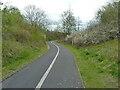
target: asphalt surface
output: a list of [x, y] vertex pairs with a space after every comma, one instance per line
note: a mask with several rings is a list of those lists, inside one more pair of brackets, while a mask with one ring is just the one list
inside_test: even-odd
[[55, 58], [57, 51], [58, 53], [58, 48], [56, 46], [60, 47], [59, 48], [59, 53], [55, 60], [55, 61], [48, 74], [42, 84], [41, 88], [82, 88], [84, 87], [81, 76], [80, 75], [76, 64], [73, 56], [69, 50], [65, 47], [59, 44], [52, 42], [54, 43], [49, 42], [48, 45], [49, 43], [50, 48], [48, 52], [39, 58], [31, 64], [26, 67], [13, 75], [9, 78], [3, 81], [2, 86], [4, 88], [36, 88], [36, 86], [40, 83], [41, 77], [42, 79], [44, 75], [50, 66], [53, 61], [53, 59]]

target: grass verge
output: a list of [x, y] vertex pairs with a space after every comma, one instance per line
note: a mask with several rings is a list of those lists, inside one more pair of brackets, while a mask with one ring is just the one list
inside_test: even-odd
[[45, 46], [40, 49], [32, 48], [27, 46], [27, 49], [26, 47], [21, 49], [22, 52], [20, 53], [18, 57], [14, 58], [16, 57], [12, 58], [8, 57], [5, 58], [7, 62], [5, 62], [3, 63], [2, 72], [2, 77], [3, 81], [4, 79], [18, 71], [27, 65], [31, 63], [37, 59], [39, 57], [48, 51], [47, 46]]
[[85, 87], [88, 88], [114, 88], [118, 87], [118, 40], [112, 40], [101, 44], [88, 46], [86, 47], [77, 47], [67, 44], [60, 43], [63, 45], [69, 48], [71, 52], [72, 52], [76, 59], [76, 62], [80, 71], [81, 74], [84, 81]]

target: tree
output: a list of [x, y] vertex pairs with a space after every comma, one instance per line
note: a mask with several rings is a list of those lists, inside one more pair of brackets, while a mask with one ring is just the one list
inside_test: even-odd
[[97, 13], [96, 19], [101, 23], [105, 24], [110, 22], [113, 21], [117, 21], [118, 19], [118, 3], [116, 2], [112, 3], [110, 3], [106, 6], [103, 6], [101, 10], [100, 8], [99, 11]]
[[80, 26], [82, 22], [80, 19], [80, 17], [78, 17], [77, 20], [77, 30], [79, 31], [80, 30]]
[[25, 8], [25, 14], [24, 15], [29, 24], [31, 24], [31, 25], [36, 27], [37, 26], [38, 26], [43, 29], [44, 28], [47, 26], [48, 22], [47, 16], [46, 15], [44, 11], [38, 8], [37, 9], [34, 5], [30, 5], [26, 7]]
[[74, 16], [73, 15], [73, 11], [72, 13], [71, 9], [68, 10], [63, 12], [62, 16], [61, 14], [62, 18], [62, 24], [64, 32], [70, 33], [71, 31], [76, 30], [76, 20]]
[[5, 24], [10, 25], [15, 25], [17, 23], [21, 23], [23, 21], [23, 17], [20, 12], [19, 9], [13, 6], [8, 6], [10, 7], [5, 6], [7, 7], [3, 8], [2, 13], [2, 17], [3, 15], [2, 20], [3, 25], [7, 25]]

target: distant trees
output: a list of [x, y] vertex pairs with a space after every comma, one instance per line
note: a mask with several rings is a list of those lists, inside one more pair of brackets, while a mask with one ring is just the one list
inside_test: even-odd
[[59, 30], [50, 31], [48, 30], [44, 33], [46, 33], [46, 39], [47, 41], [58, 40], [62, 40], [66, 37], [66, 33], [58, 31]]
[[72, 13], [71, 9], [68, 10], [63, 12], [63, 14], [61, 14], [62, 18], [62, 24], [64, 32], [70, 33], [71, 31], [76, 30], [76, 20], [74, 16], [73, 15], [73, 11]]
[[47, 15], [46, 15], [44, 11], [38, 8], [33, 5], [28, 5], [30, 6], [25, 7], [25, 14], [24, 15], [29, 24], [31, 24], [31, 25], [36, 27], [37, 26], [38, 26], [43, 29], [44, 27], [45, 29], [48, 23]]

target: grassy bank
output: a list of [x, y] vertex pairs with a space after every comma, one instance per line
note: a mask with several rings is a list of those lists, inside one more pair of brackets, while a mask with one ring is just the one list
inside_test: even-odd
[[31, 63], [36, 60], [36, 59], [42, 55], [47, 52], [47, 47], [45, 46], [46, 47], [42, 47], [42, 49], [37, 49], [26, 46], [27, 47], [23, 46], [25, 47], [21, 49], [21, 53], [20, 51], [16, 51], [18, 55], [18, 57], [11, 57], [13, 58], [7, 57], [4, 59], [7, 61], [3, 63], [2, 74], [2, 79], [4, 79], [10, 75], [16, 72], [17, 71], [18, 71], [27, 65]]
[[13, 7], [9, 8], [5, 7], [2, 11], [3, 15], [2, 20], [3, 25], [2, 23], [2, 79], [3, 79], [14, 73], [30, 63], [38, 58], [38, 57], [46, 52], [47, 52], [47, 47], [46, 43], [45, 34], [43, 32], [44, 29], [42, 29], [38, 26], [30, 25], [32, 24], [27, 23], [26, 19], [22, 16], [20, 12], [17, 8]]
[[[26, 28], [24, 27], [25, 28], [15, 25], [13, 26], [8, 26], [8, 28], [4, 28], [3, 34], [2, 51], [2, 79], [6, 78], [7, 77], [17, 71], [25, 66], [38, 58], [38, 56], [39, 56], [45, 53], [46, 51], [47, 53], [47, 47], [44, 37], [41, 32], [33, 27], [29, 28], [29, 24], [28, 27], [26, 24]], [[8, 29], [9, 27], [9, 31]]]
[[62, 44], [64, 45], [70, 49], [70, 50], [74, 55], [76, 59], [76, 62], [79, 68], [81, 74], [84, 81], [85, 87], [88, 88], [113, 88], [118, 86], [118, 41], [116, 40], [110, 40], [112, 41], [108, 41], [108, 42], [96, 45], [93, 45], [85, 47], [75, 47], [71, 45], [67, 44]]

